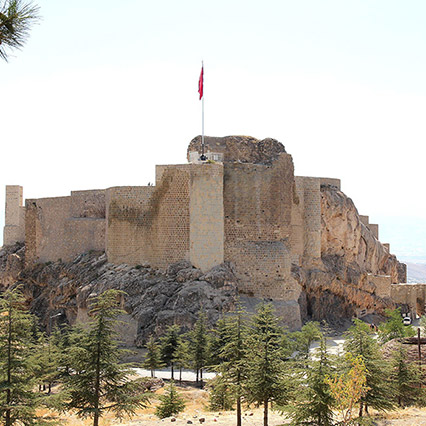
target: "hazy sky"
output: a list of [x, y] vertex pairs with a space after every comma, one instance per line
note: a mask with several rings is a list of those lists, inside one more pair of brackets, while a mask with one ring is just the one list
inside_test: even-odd
[[[32, 30], [28, 44], [7, 63], [0, 62], [1, 155], [0, 186], [11, 184], [24, 185], [24, 198], [68, 195], [71, 190], [99, 188], [122, 185], [145, 185], [154, 180], [154, 164], [185, 163], [188, 142], [201, 132], [201, 103], [198, 99], [197, 86], [202, 59], [205, 64], [205, 132], [212, 136], [243, 134], [259, 138], [272, 137], [281, 141], [293, 158], [297, 175], [337, 177], [342, 180], [342, 190], [355, 201], [359, 211], [380, 224], [380, 240], [391, 243], [391, 251], [402, 257], [418, 256], [426, 260], [426, 194], [424, 189], [426, 161], [426, 1], [265, 0], [261, 1], [143, 0], [75, 0], [71, 2], [39, 0], [43, 21]], [[2, 188], [0, 198], [0, 227], [4, 225], [4, 192]]]

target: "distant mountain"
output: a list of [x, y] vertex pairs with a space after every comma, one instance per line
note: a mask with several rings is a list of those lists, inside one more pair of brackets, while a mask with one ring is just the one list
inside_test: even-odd
[[410, 283], [426, 283], [426, 263], [418, 263], [404, 262], [407, 266], [407, 282]]

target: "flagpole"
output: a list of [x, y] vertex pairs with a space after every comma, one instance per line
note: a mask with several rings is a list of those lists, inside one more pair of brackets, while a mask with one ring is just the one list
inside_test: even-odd
[[205, 150], [204, 139], [204, 65], [202, 60], [203, 79], [203, 87], [202, 106], [202, 154], [201, 159], [204, 160], [205, 158], [204, 154]]

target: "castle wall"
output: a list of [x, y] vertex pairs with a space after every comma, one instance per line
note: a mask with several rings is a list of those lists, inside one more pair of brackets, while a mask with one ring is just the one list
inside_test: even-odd
[[329, 185], [336, 186], [340, 191], [341, 189], [341, 180], [336, 178], [327, 178], [321, 177], [320, 180], [320, 184], [323, 185]]
[[224, 259], [224, 218], [223, 195], [223, 166], [220, 164], [202, 164], [191, 167], [190, 192], [190, 262], [196, 267], [204, 271], [207, 271], [216, 265], [223, 263]]
[[224, 165], [224, 202], [225, 224], [225, 260], [234, 263], [242, 280], [240, 290], [252, 295], [280, 299], [292, 300], [297, 299], [300, 291], [299, 287], [291, 277], [291, 265], [290, 242], [292, 209], [294, 182], [294, 170], [291, 156], [287, 154], [281, 154], [279, 158], [271, 165], [228, 163]]
[[180, 260], [189, 260], [190, 256], [190, 219], [190, 165], [179, 165], [157, 167], [157, 185], [153, 187], [119, 187], [107, 189], [107, 255], [110, 262], [115, 263], [142, 264], [147, 262], [152, 266], [162, 268]]
[[[26, 258], [27, 262], [37, 261], [42, 262], [57, 260], [69, 261], [77, 254], [90, 250], [105, 250], [105, 204], [103, 191], [94, 190], [92, 191], [78, 191], [67, 197], [61, 197], [27, 200], [26, 205], [25, 233], [26, 247]], [[96, 214], [90, 214], [87, 206], [93, 205], [93, 200], [96, 200], [98, 209]]]
[[293, 206], [292, 225], [293, 231], [292, 240], [292, 254], [293, 262], [299, 265], [303, 264], [309, 267], [316, 266], [321, 258], [321, 198], [320, 185], [325, 181], [337, 181], [335, 187], [339, 181], [334, 179], [307, 177], [299, 177], [295, 177], [296, 191], [297, 198]]
[[368, 279], [369, 283], [373, 284], [373, 285], [375, 289], [375, 294], [380, 297], [384, 298], [389, 297], [391, 297], [391, 289], [392, 279], [390, 275], [378, 275], [368, 274]]
[[426, 291], [426, 284], [391, 284], [391, 297], [393, 301], [397, 304], [407, 305], [410, 311], [413, 314], [425, 315]]
[[23, 242], [25, 239], [25, 209], [23, 205], [23, 187], [16, 185], [6, 185], [5, 210], [5, 224], [3, 232], [3, 244], [6, 245], [13, 244], [17, 242]]

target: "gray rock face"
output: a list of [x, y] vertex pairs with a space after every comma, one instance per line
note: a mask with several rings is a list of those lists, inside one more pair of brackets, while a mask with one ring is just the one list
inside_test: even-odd
[[[204, 140], [207, 152], [223, 153], [223, 162], [235, 162], [259, 164], [270, 164], [279, 157], [280, 153], [285, 153], [285, 146], [280, 142], [271, 138], [260, 140], [250, 136], [234, 136], [216, 137], [205, 136]], [[190, 143], [187, 150], [187, 156], [189, 161], [189, 153], [196, 151], [201, 154], [202, 150], [201, 146], [202, 142], [201, 136], [196, 136]]]
[[[142, 345], [150, 334], [160, 334], [168, 325], [177, 324], [182, 326], [184, 331], [190, 329], [196, 320], [198, 311], [202, 309], [206, 312], [209, 322], [213, 324], [217, 321], [220, 315], [233, 307], [237, 293], [235, 276], [231, 267], [225, 263], [204, 274], [186, 262], [180, 262], [171, 266], [164, 272], [145, 266], [115, 265], [108, 263], [104, 252], [80, 254], [74, 261], [69, 263], [57, 262], [36, 265], [22, 270], [17, 279], [18, 284], [23, 283], [25, 294], [30, 303], [32, 311], [39, 317], [48, 329], [51, 316], [62, 312], [62, 316], [55, 317], [54, 324], [62, 322], [72, 323], [87, 320], [88, 298], [111, 288], [123, 290], [126, 294], [122, 305], [127, 314], [122, 319], [125, 324], [120, 330], [122, 340], [127, 344]], [[12, 255], [9, 249], [8, 258]]]

